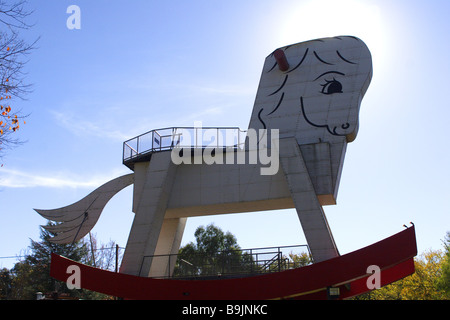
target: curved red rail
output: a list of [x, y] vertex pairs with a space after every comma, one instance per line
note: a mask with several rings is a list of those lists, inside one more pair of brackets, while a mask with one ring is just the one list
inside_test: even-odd
[[382, 286], [414, 273], [413, 257], [417, 254], [415, 231], [414, 226], [383, 240], [353, 252], [305, 267], [269, 274], [244, 278], [213, 280], [195, 280], [153, 279], [106, 271], [79, 263], [52, 253], [51, 269], [50, 275], [59, 281], [67, 281], [72, 274], [68, 266], [79, 266], [80, 284], [82, 288], [128, 299], [201, 300], [251, 300], [274, 299], [326, 299], [326, 287], [340, 287], [340, 299], [358, 295], [370, 290], [365, 283], [370, 275], [366, 269], [373, 264], [381, 269], [380, 278]]

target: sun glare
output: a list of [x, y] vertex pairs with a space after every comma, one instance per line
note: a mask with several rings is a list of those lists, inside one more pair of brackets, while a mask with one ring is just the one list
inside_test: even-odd
[[283, 24], [278, 38], [279, 46], [305, 41], [312, 39], [342, 35], [350, 35], [358, 37], [366, 43], [378, 64], [382, 60], [387, 47], [386, 34], [380, 11], [376, 5], [370, 5], [366, 4], [362, 1], [350, 0], [343, 0], [339, 1], [331, 0], [324, 0], [322, 1], [312, 1], [304, 2], [295, 9], [291, 10], [291, 14], [286, 17]]

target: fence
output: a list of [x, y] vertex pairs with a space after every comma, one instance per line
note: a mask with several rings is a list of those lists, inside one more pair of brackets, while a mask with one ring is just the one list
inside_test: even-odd
[[164, 266], [157, 274], [152, 274], [152, 277], [158, 278], [198, 279], [223, 277], [224, 278], [241, 277], [281, 271], [301, 267], [311, 263], [311, 257], [308, 245], [296, 245], [294, 246], [283, 246], [223, 251], [211, 254], [206, 254], [183, 252], [179, 254], [165, 255], [156, 255], [144, 257], [142, 264], [149, 263]]
[[208, 147], [213, 148], [243, 148], [246, 135], [246, 131], [241, 130], [237, 127], [173, 127], [169, 128], [157, 129], [145, 133], [124, 142], [123, 147], [123, 163], [129, 161], [141, 156], [161, 151], [170, 150], [175, 147], [184, 148], [204, 148]]

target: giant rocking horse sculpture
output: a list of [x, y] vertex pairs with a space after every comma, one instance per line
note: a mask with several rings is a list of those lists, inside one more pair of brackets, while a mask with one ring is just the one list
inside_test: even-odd
[[[366, 284], [371, 274], [369, 266], [377, 266], [382, 286], [414, 272], [413, 258], [416, 254], [415, 230], [413, 226], [389, 238], [357, 251], [340, 256], [322, 207], [335, 204], [347, 145], [355, 139], [358, 131], [360, 104], [372, 78], [372, 63], [370, 51], [360, 39], [348, 35], [309, 41], [282, 47], [270, 54], [265, 61], [245, 141], [241, 143], [243, 132], [235, 128], [199, 128], [215, 133], [209, 136], [212, 143], [205, 146], [203, 136], [198, 140], [198, 128], [171, 128], [151, 131], [124, 143], [123, 163], [135, 172], [113, 179], [97, 189], [83, 199], [69, 206], [52, 210], [35, 210], [42, 216], [58, 224], [44, 227], [57, 235], [50, 240], [56, 243], [71, 243], [84, 237], [94, 226], [107, 202], [122, 189], [134, 183], [133, 210], [135, 214], [119, 273], [115, 273], [83, 265], [57, 255], [52, 256], [51, 275], [64, 282], [68, 277], [67, 266], [78, 265], [81, 271], [81, 285], [85, 288], [131, 299], [229, 299], [326, 298], [326, 288], [339, 287], [341, 299], [371, 290]], [[178, 253], [187, 217], [195, 216], [279, 209], [296, 208], [314, 263], [306, 267], [269, 274], [236, 279], [205, 280], [201, 281], [152, 278], [162, 274], [171, 275], [175, 264], [167, 259], [152, 259], [154, 255], [174, 254]], [[261, 161], [250, 161], [256, 150], [269, 150], [275, 164], [270, 171]], [[219, 132], [232, 133], [231, 143], [223, 144]], [[207, 163], [205, 153], [216, 161]]]

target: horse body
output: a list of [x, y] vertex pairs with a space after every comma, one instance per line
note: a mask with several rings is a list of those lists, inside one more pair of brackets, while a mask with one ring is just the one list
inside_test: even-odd
[[[362, 41], [353, 37], [336, 37], [315, 40], [284, 47], [276, 50], [266, 58], [262, 72], [249, 125], [249, 130], [262, 130], [255, 147], [248, 141], [243, 149], [232, 150], [232, 161], [209, 164], [198, 158], [203, 156], [202, 152], [192, 154], [192, 164], [174, 164], [173, 157], [174, 148], [164, 151], [149, 153], [144, 160], [133, 162], [134, 174], [117, 178], [113, 185], [108, 185], [108, 198], [133, 182], [133, 211], [135, 215], [121, 267], [120, 272], [139, 276], [171, 275], [175, 263], [169, 259], [155, 261], [152, 256], [178, 253], [187, 217], [206, 215], [295, 208], [315, 262], [326, 260], [340, 255], [321, 206], [335, 204], [347, 145], [355, 139], [358, 131], [360, 103], [369, 85], [372, 74], [372, 68], [370, 52]], [[95, 216], [90, 216], [90, 205], [94, 204], [100, 191], [93, 191], [89, 199], [70, 206], [71, 215], [65, 208], [50, 210], [37, 210], [42, 216], [61, 223], [50, 229], [58, 234], [55, 242], [66, 243], [80, 239], [92, 229], [102, 209], [96, 209]], [[244, 155], [243, 159], [250, 159], [256, 149], [271, 152], [279, 163], [271, 174], [261, 174], [266, 165], [260, 163], [238, 162], [239, 155]], [[74, 215], [78, 217], [81, 226], [66, 227]], [[104, 190], [103, 186], [96, 190]]]

